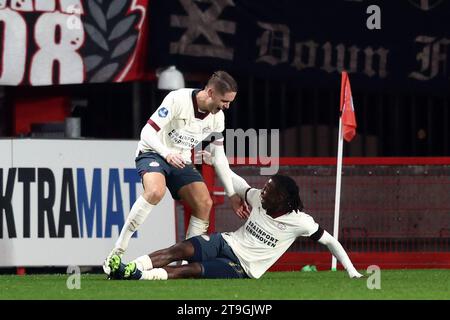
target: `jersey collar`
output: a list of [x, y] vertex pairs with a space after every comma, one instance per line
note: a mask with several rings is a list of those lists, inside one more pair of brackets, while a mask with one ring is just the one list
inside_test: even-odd
[[194, 110], [194, 114], [195, 118], [203, 120], [205, 118], [209, 115], [209, 112], [204, 112], [204, 113], [199, 111], [196, 97], [199, 92], [202, 91], [199, 89], [197, 89], [192, 91], [192, 101]]
[[270, 215], [266, 212], [267, 215], [274, 219], [275, 219], [286, 214], [290, 213], [289, 211], [287, 212], [279, 211], [281, 212], [275, 212], [271, 214], [273, 215]]

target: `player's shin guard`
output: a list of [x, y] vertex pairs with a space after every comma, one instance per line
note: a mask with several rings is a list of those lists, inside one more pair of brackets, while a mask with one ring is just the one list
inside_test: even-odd
[[133, 262], [135, 263], [137, 268], [142, 271], [145, 271], [153, 269], [153, 265], [151, 259], [148, 255], [144, 255], [144, 256], [139, 257], [132, 261]]
[[166, 270], [162, 268], [156, 268], [149, 271], [143, 271], [141, 276], [140, 280], [167, 280], [168, 278], [168, 274]]
[[188, 228], [186, 234], [186, 239], [188, 239], [199, 235], [206, 234], [209, 226], [209, 221], [206, 221], [198, 218], [194, 216], [191, 216], [190, 219]]
[[141, 195], [133, 205], [123, 227], [121, 231], [118, 239], [115, 244], [115, 248], [119, 248], [126, 252], [129, 241], [134, 233], [145, 220], [150, 213], [154, 206], [146, 201]]

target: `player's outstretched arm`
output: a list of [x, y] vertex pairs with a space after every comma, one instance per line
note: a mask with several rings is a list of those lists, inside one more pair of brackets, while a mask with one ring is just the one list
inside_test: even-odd
[[[249, 216], [249, 211], [248, 207], [245, 202], [245, 191], [240, 190], [236, 190], [234, 182], [232, 178], [232, 174], [234, 174], [230, 169], [227, 157], [226, 157], [223, 145], [219, 145], [212, 143], [212, 147], [211, 151], [212, 157], [212, 163], [214, 167], [219, 178], [224, 186], [225, 192], [230, 199], [233, 209], [237, 215], [241, 218], [245, 218]], [[238, 187], [240, 185], [235, 185]]]
[[234, 189], [239, 196], [243, 199], [245, 199], [246, 192], [250, 189], [251, 189], [251, 187], [247, 182], [247, 181], [238, 175], [230, 169], [230, 174]]
[[347, 271], [350, 278], [359, 278], [364, 276], [358, 272], [354, 267], [344, 248], [342, 246], [337, 239], [336, 239], [325, 230], [318, 242], [328, 247], [329, 250], [344, 267]]

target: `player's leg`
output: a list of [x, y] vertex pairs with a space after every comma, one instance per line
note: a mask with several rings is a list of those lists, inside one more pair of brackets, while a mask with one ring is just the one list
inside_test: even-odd
[[147, 271], [142, 271], [137, 270], [129, 279], [138, 280], [165, 280], [170, 279], [193, 278], [224, 279], [239, 279], [248, 278], [248, 277], [239, 263], [236, 263], [226, 258], [217, 258], [217, 259], [198, 262], [193, 262], [186, 265], [170, 267], [172, 266], [166, 266], [162, 268], [157, 268]]
[[[238, 259], [227, 245], [220, 233], [215, 233], [210, 236], [205, 235], [193, 237], [167, 249], [158, 251], [148, 255], [149, 259], [154, 261], [154, 268], [150, 270], [140, 270], [135, 262], [129, 263], [125, 268], [125, 279], [140, 280], [162, 280], [182, 278], [248, 278]], [[167, 263], [181, 259], [185, 259], [189, 260], [189, 264], [175, 267], [167, 266]]]
[[[157, 251], [147, 256], [152, 261], [154, 269], [146, 270], [138, 268], [138, 263], [132, 262], [127, 265], [124, 278], [128, 279], [143, 280], [163, 280], [181, 278], [196, 278], [200, 277], [219, 278], [238, 278], [239, 274], [235, 269], [234, 265], [240, 267], [240, 264], [234, 260], [217, 256], [223, 254], [224, 242], [222, 237], [219, 233], [215, 233], [210, 236], [205, 235], [193, 237], [177, 244], [167, 249]], [[167, 266], [167, 264], [180, 259], [189, 260], [189, 264], [175, 267]]]
[[125, 271], [124, 276], [120, 279], [131, 280], [166, 280], [170, 279], [191, 278], [198, 278], [202, 276], [202, 267], [200, 263], [196, 262], [181, 266], [170, 267], [168, 266], [161, 268], [156, 268], [146, 271], [142, 271], [136, 268], [132, 269], [130, 268], [131, 264], [129, 264], [125, 267]]
[[171, 262], [182, 260], [191, 262], [199, 262], [215, 258], [222, 253], [224, 246], [223, 238], [219, 233], [215, 233], [210, 236], [205, 235], [193, 237], [187, 240], [178, 243], [166, 249], [160, 250], [138, 258], [134, 260], [127, 265], [129, 269], [129, 273], [133, 273], [136, 269], [142, 271], [147, 271], [156, 268], [166, 267]]
[[201, 269], [201, 273], [199, 277], [209, 279], [239, 279], [248, 278], [240, 263], [227, 258], [216, 258], [216, 259], [204, 261], [200, 263]]
[[[163, 268], [167, 274], [167, 279], [171, 279], [194, 278], [198, 278], [202, 277], [202, 267], [201, 263], [196, 262], [190, 263], [186, 265], [177, 266], [171, 267], [173, 266], [167, 266]], [[147, 271], [143, 273], [142, 280], [153, 280], [152, 277], [157, 277], [158, 272], [151, 272]], [[164, 274], [160, 270], [159, 274]]]
[[241, 265], [239, 260], [223, 237], [221, 233], [214, 233], [209, 236], [205, 235], [195, 237], [187, 240], [191, 242], [194, 248], [194, 254], [190, 261], [191, 262], [199, 262], [202, 268], [201, 278], [248, 278], [248, 277]]
[[158, 268], [166, 266], [172, 262], [182, 260], [187, 260], [191, 259], [194, 255], [194, 247], [190, 241], [184, 241], [176, 244], [168, 248], [156, 251], [147, 255], [141, 256], [129, 263], [130, 264], [134, 263], [139, 270], [144, 271], [150, 270], [154, 268]]
[[163, 198], [166, 190], [166, 183], [164, 175], [158, 172], [146, 172], [142, 177], [144, 189], [143, 193], [136, 201], [133, 205], [121, 231], [118, 239], [115, 244], [115, 248], [125, 252], [128, 247], [128, 244], [133, 234], [144, 222], [152, 210]]
[[212, 205], [212, 200], [203, 178], [193, 165], [188, 165], [184, 168], [171, 170], [171, 174], [167, 176], [167, 186], [171, 193], [173, 198], [177, 200], [182, 199], [189, 205], [192, 210], [192, 214], [190, 219], [186, 237], [187, 240], [188, 238], [206, 233], [209, 225], [209, 216]]
[[[186, 265], [175, 267], [165, 266], [162, 268], [153, 268], [149, 270], [143, 270], [138, 268], [136, 263], [132, 262], [126, 265], [123, 263], [118, 255], [113, 255], [108, 263], [111, 270], [109, 277], [109, 279], [116, 280], [163, 280], [181, 278], [197, 278], [202, 276], [203, 268], [200, 263], [194, 262]], [[158, 259], [154, 256], [156, 264]], [[160, 263], [167, 264], [167, 262], [162, 262]]]
[[136, 158], [136, 166], [139, 173], [142, 177], [142, 181], [144, 189], [143, 193], [134, 203], [121, 230], [119, 237], [116, 242], [114, 247], [105, 260], [103, 266], [105, 273], [109, 274], [109, 259], [114, 255], [122, 256], [127, 249], [130, 240], [133, 234], [146, 219], [152, 210], [154, 206], [158, 204], [165, 194], [166, 186], [166, 180], [165, 176], [170, 170], [169, 165], [158, 155], [154, 153], [145, 153]]
[[190, 219], [188, 228], [186, 234], [186, 239], [203, 234], [206, 234], [209, 226], [209, 219], [210, 211], [212, 207], [213, 203], [206, 185], [204, 182], [194, 182], [189, 184], [182, 187], [178, 192], [179, 196], [183, 200], [188, 204], [192, 211]]

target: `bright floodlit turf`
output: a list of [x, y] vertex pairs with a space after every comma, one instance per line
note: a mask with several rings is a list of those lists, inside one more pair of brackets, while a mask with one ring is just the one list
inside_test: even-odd
[[450, 299], [450, 270], [381, 270], [381, 289], [368, 290], [367, 285], [367, 277], [363, 279], [349, 279], [343, 271], [333, 272], [326, 271], [316, 272], [273, 272], [267, 273], [259, 280], [248, 279], [242, 280], [180, 280], [158, 281], [118, 281], [106, 280], [104, 275], [94, 274], [81, 274], [81, 290], [68, 290], [66, 283], [69, 275], [27, 275], [23, 276], [7, 275], [0, 276], [0, 299], [151, 299], [173, 300], [178, 299], [186, 300], [195, 299], [207, 300], [264, 299], [312, 299], [316, 300], [333, 299]]

